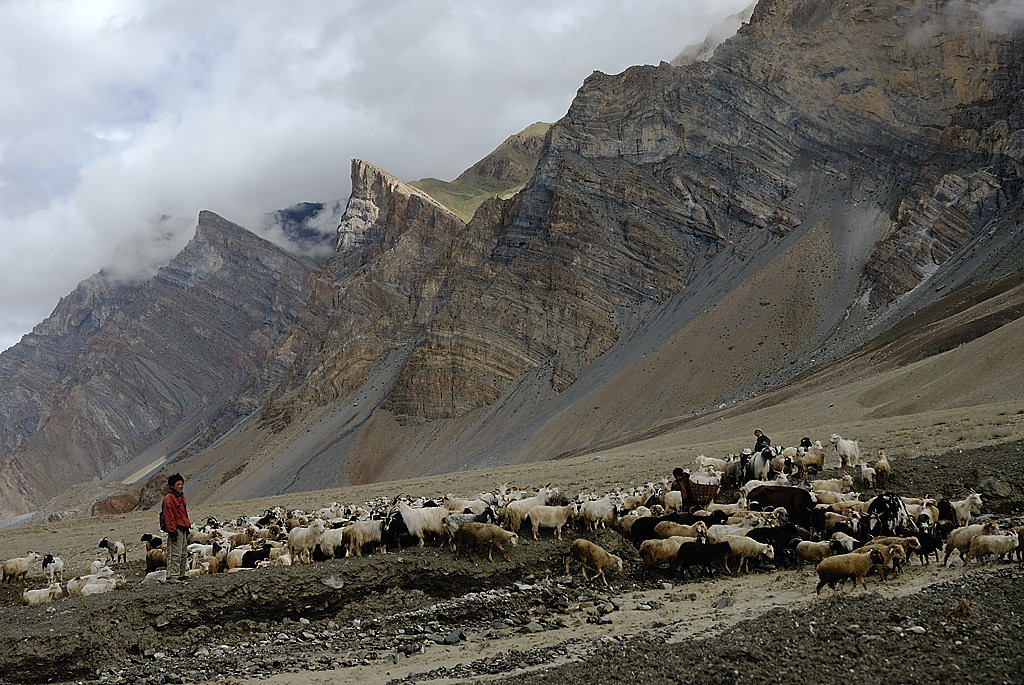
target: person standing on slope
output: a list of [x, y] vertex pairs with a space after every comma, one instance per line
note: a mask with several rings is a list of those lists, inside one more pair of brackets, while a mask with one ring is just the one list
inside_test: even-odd
[[771, 445], [771, 439], [759, 429], [754, 431], [754, 433], [756, 440], [753, 450], [753, 454], [758, 454]]
[[167, 557], [167, 582], [180, 582], [187, 579], [187, 540], [190, 528], [190, 521], [188, 517], [185, 498], [183, 493], [184, 479], [180, 474], [174, 474], [168, 478], [169, 491], [164, 497], [161, 510], [163, 527], [169, 538], [169, 547]]

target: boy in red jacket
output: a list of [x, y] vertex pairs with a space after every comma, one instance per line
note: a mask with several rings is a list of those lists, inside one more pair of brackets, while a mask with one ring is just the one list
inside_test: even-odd
[[187, 562], [187, 539], [190, 527], [190, 521], [188, 517], [185, 499], [183, 494], [184, 480], [180, 474], [174, 474], [168, 478], [169, 490], [162, 502], [162, 514], [164, 529], [168, 533], [169, 543], [167, 558], [167, 582], [180, 582], [186, 580]]

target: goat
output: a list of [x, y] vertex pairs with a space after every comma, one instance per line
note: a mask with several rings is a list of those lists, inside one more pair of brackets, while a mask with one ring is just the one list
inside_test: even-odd
[[30, 605], [48, 602], [62, 595], [63, 591], [59, 582], [52, 582], [46, 588], [29, 590], [27, 588], [23, 593], [21, 601], [22, 605]]
[[856, 465], [860, 463], [860, 454], [859, 447], [856, 441], [842, 438], [839, 434], [835, 433], [830, 436], [830, 443], [834, 445], [837, 453], [840, 457], [842, 467], [851, 466]]
[[123, 562], [127, 564], [127, 547], [123, 541], [110, 541], [105, 537], [101, 539], [98, 545], [99, 549], [106, 549], [110, 557], [110, 562], [115, 564]]
[[12, 582], [19, 579], [26, 579], [30, 568], [34, 564], [40, 561], [43, 557], [38, 553], [34, 552], [30, 552], [24, 557], [20, 557], [9, 559], [3, 562], [2, 567], [2, 583]]
[[554, 529], [558, 540], [562, 540], [562, 529], [568, 521], [577, 515], [577, 506], [574, 501], [566, 505], [562, 506], [539, 505], [530, 509], [528, 514], [532, 527], [534, 540], [539, 540], [539, 529], [542, 527]]
[[47, 554], [42, 561], [42, 567], [43, 571], [48, 578], [51, 584], [55, 582], [62, 582], [64, 566], [62, 559], [51, 554]]

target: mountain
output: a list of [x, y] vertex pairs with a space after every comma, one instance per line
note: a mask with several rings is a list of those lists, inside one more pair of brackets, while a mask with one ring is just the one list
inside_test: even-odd
[[[139, 501], [145, 507], [160, 493], [159, 456], [188, 477], [194, 501], [223, 501], [555, 458], [620, 445], [712, 417], [741, 415], [798, 393], [825, 393], [830, 385], [926, 361], [962, 346], [1004, 345], [1024, 309], [1021, 283], [1024, 25], [1004, 3], [883, 0], [868, 4], [777, 0], [758, 3], [746, 23], [705, 61], [690, 58], [587, 78], [565, 116], [542, 133], [516, 137], [450, 185], [430, 178], [410, 185], [362, 160], [352, 161], [352, 195], [340, 220], [335, 253], [315, 269], [299, 259], [288, 279], [259, 270], [248, 275], [253, 293], [287, 280], [289, 298], [245, 365], [221, 363], [239, 373], [201, 392], [181, 380], [111, 397], [106, 415], [80, 414], [47, 434], [74, 470], [62, 487], [88, 472], [109, 481], [156, 472]], [[55, 326], [46, 348], [25, 341], [0, 356], [0, 409], [5, 420], [1, 510], [17, 514], [58, 491], [34, 428], [57, 401], [53, 390], [87, 341], [109, 335], [79, 382], [118, 375], [130, 358], [129, 333], [154, 318], [146, 300], [114, 321], [106, 313], [119, 296], [111, 289], [80, 307], [79, 326]], [[974, 389], [1015, 374], [1002, 364], [978, 365], [946, 392], [915, 403], [890, 386], [894, 401], [878, 403], [879, 415], [988, 401]], [[149, 404], [177, 406], [141, 437], [137, 422], [112, 425], [107, 418]], [[90, 454], [69, 450], [66, 425], [93, 431], [102, 424], [110, 438]], [[212, 352], [199, 339], [177, 340], [188, 354], [172, 368], [200, 368]], [[32, 356], [46, 373], [16, 377], [9, 372]], [[184, 300], [173, 315], [187, 323], [205, 303]], [[187, 280], [212, 270], [197, 263], [168, 269]], [[150, 399], [149, 393], [169, 385], [179, 403]], [[255, 326], [262, 302], [258, 295], [246, 324]]]

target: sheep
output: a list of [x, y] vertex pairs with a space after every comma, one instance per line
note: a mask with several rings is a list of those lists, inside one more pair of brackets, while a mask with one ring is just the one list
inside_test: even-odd
[[[910, 553], [919, 551], [921, 547], [919, 540], [916, 536], [897, 537], [893, 536], [881, 536], [872, 539], [854, 550], [855, 553], [865, 553], [871, 549], [880, 549], [886, 558], [885, 568], [879, 570], [883, 580], [887, 575], [885, 569], [890, 568], [897, 575], [901, 570], [902, 564], [907, 558]], [[892, 551], [893, 546], [897, 546], [900, 550]]]
[[274, 547], [265, 542], [260, 548], [244, 552], [242, 556], [241, 567], [248, 568], [255, 568], [259, 562], [268, 560]]
[[528, 512], [533, 506], [542, 505], [546, 505], [554, 491], [546, 487], [543, 487], [538, 490], [537, 494], [529, 498], [525, 498], [509, 502], [505, 507], [503, 517], [505, 526], [513, 532], [518, 533], [522, 523]]
[[42, 569], [44, 573], [48, 578], [51, 584], [55, 582], [63, 582], [63, 576], [64, 564], [61, 558], [48, 553], [42, 560]]
[[793, 458], [793, 465], [798, 473], [802, 473], [812, 467], [817, 471], [824, 470], [826, 452], [820, 446], [819, 442], [817, 447], [808, 448], [804, 451], [798, 451], [797, 455]]
[[529, 510], [528, 515], [531, 520], [534, 540], [539, 540], [539, 529], [543, 527], [555, 529], [557, 539], [562, 540], [562, 529], [567, 522], [577, 514], [577, 507], [575, 501], [563, 506], [538, 505]]
[[809, 561], [815, 564], [832, 555], [839, 544], [831, 540], [819, 541], [821, 542], [807, 541], [802, 541], [798, 543], [795, 549], [797, 562], [797, 571], [802, 573], [804, 561]]
[[460, 549], [465, 548], [469, 559], [472, 563], [476, 563], [472, 556], [472, 550], [481, 545], [488, 545], [488, 559], [493, 563], [493, 550], [496, 546], [506, 561], [509, 561], [502, 543], [506, 543], [516, 547], [519, 537], [516, 533], [508, 531], [497, 525], [488, 523], [476, 522], [471, 522], [462, 526], [455, 534], [455, 556], [458, 560]]
[[42, 555], [36, 552], [29, 552], [26, 556], [9, 559], [3, 562], [2, 567], [2, 583], [12, 582], [19, 579], [26, 579], [31, 566], [42, 560]]
[[841, 493], [849, 490], [853, 485], [853, 481], [852, 476], [845, 473], [842, 477], [829, 479], [811, 481], [811, 487], [812, 491], [828, 491]]
[[127, 547], [123, 541], [110, 541], [105, 537], [101, 539], [98, 545], [99, 549], [106, 549], [110, 556], [110, 562], [115, 564], [123, 562], [127, 564]]
[[879, 450], [877, 456], [876, 462], [874, 466], [875, 475], [878, 488], [883, 490], [887, 488], [891, 477], [891, 465], [883, 451]]
[[860, 483], [865, 487], [873, 489], [875, 488], [877, 474], [874, 468], [870, 467], [865, 464], [861, 464], [858, 476]]
[[953, 551], [957, 551], [962, 561], [965, 561], [965, 554], [969, 549], [971, 540], [978, 535], [993, 535], [998, 533], [998, 525], [991, 521], [984, 524], [974, 524], [960, 527], [953, 530], [946, 539], [945, 554], [943, 561], [943, 566], [948, 565], [949, 559]]
[[1004, 554], [1011, 560], [1014, 552], [1019, 547], [1019, 538], [1016, 532], [1011, 531], [1003, 534], [987, 535], [978, 535], [971, 540], [964, 562], [965, 566], [970, 559], [978, 559], [980, 564], [982, 559], [992, 555], [1001, 558]]
[[693, 566], [698, 565], [702, 566], [706, 574], [711, 575], [713, 565], [731, 575], [728, 567], [727, 560], [731, 553], [732, 549], [728, 542], [722, 541], [717, 543], [683, 542], [678, 549], [675, 559], [675, 566], [677, 575], [681, 575], [683, 568], [687, 569], [692, 579], [693, 575]]
[[643, 562], [641, 578], [645, 578], [648, 570], [656, 566], [675, 561], [680, 545], [688, 541], [696, 541], [695, 539], [679, 536], [674, 536], [669, 538], [645, 540], [639, 547], [639, 554]]
[[674, 536], [690, 537], [699, 539], [707, 537], [707, 525], [702, 521], [698, 521], [691, 525], [686, 525], [677, 523], [670, 521], [661, 521], [654, 527], [654, 532], [657, 537], [662, 539]]
[[723, 524], [714, 524], [708, 527], [706, 533], [708, 542], [718, 542], [725, 541], [726, 536], [733, 534], [738, 535], [744, 535], [753, 528], [762, 525], [763, 521], [755, 512], [748, 512], [744, 519], [739, 523], [727, 525]]
[[436, 535], [441, 538], [443, 544], [448, 540], [449, 532], [443, 519], [450, 513], [446, 507], [423, 507], [415, 508], [403, 501], [399, 501], [397, 510], [410, 535], [418, 540], [418, 547], [424, 547], [427, 534]]
[[583, 538], [578, 538], [570, 544], [569, 552], [565, 558], [565, 573], [568, 574], [571, 560], [574, 559], [579, 562], [581, 573], [585, 581], [589, 581], [586, 571], [587, 564], [593, 565], [597, 570], [594, 578], [599, 576], [606, 587], [608, 586], [605, 574], [605, 569], [613, 569], [621, 573], [623, 569], [623, 562], [621, 558], [608, 552], [600, 546]]
[[724, 541], [729, 543], [731, 549], [732, 555], [739, 558], [738, 573], [749, 571], [747, 563], [749, 559], [754, 558], [766, 557], [771, 560], [775, 558], [773, 546], [742, 535], [728, 535]]
[[674, 511], [678, 512], [682, 510], [682, 492], [678, 490], [665, 490], [661, 496], [661, 503], [666, 511]]
[[850, 578], [854, 579], [854, 586], [858, 581], [866, 591], [867, 587], [865, 577], [871, 569], [885, 565], [886, 561], [882, 553], [876, 549], [871, 549], [867, 554], [851, 553], [839, 554], [828, 557], [819, 562], [816, 569], [819, 579], [816, 589], [816, 594], [820, 594], [822, 587], [827, 584], [835, 591], [837, 582]]
[[860, 463], [860, 453], [858, 443], [854, 440], [843, 439], [839, 434], [835, 433], [830, 436], [830, 443], [834, 445], [837, 453], [840, 457], [842, 467], [855, 465]]
[[307, 527], [296, 527], [289, 532], [287, 541], [289, 552], [294, 560], [300, 563], [310, 563], [312, 549], [318, 544], [325, 530], [325, 522], [321, 519], [316, 519]]
[[21, 601], [22, 605], [32, 605], [51, 601], [56, 598], [61, 596], [63, 592], [60, 582], [51, 582], [46, 588], [29, 590], [27, 588], [23, 593]]
[[383, 541], [384, 519], [370, 519], [351, 523], [341, 529], [344, 545], [346, 550], [345, 555], [361, 557], [367, 544], [375, 544], [377, 550], [383, 553], [388, 552]]
[[614, 520], [616, 514], [615, 499], [612, 494], [608, 494], [603, 497], [596, 499], [585, 501], [580, 508], [579, 517], [583, 522], [586, 530], [591, 531], [595, 531], [598, 527], [607, 528]]
[[855, 547], [859, 545], [859, 541], [849, 534], [842, 532], [834, 532], [830, 538], [831, 542], [835, 543], [838, 547], [843, 549], [847, 552], [851, 552]]
[[149, 573], [153, 572], [161, 568], [166, 568], [167, 563], [166, 552], [163, 548], [151, 549], [146, 551], [146, 572]]

